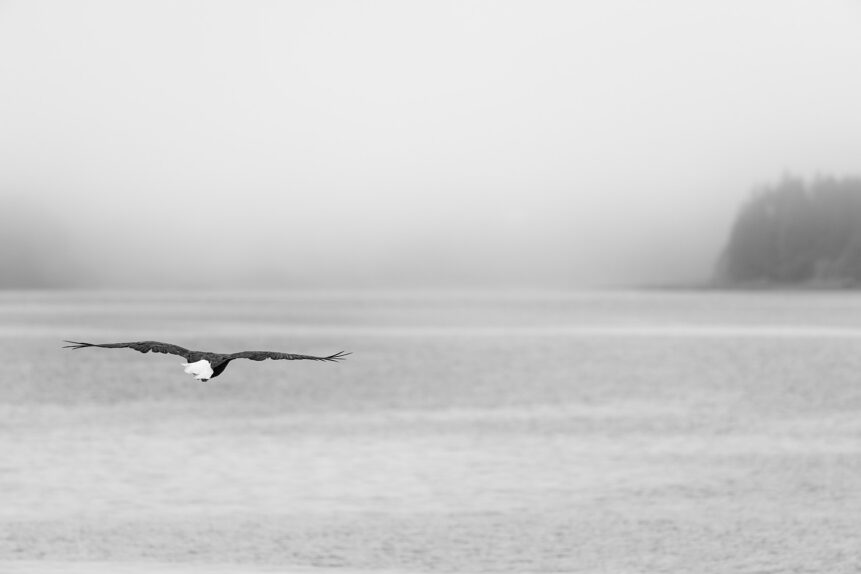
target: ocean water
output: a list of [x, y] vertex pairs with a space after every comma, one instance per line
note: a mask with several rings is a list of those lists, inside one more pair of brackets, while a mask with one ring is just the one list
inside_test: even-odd
[[[566, 293], [14, 293], [0, 293], [0, 571], [5, 572], [436, 572], [858, 572], [861, 561], [861, 296], [851, 293], [617, 292]], [[313, 354], [353, 351], [344, 363], [236, 361], [217, 379], [204, 384], [183, 373], [181, 357], [102, 349], [62, 350], [63, 339], [97, 342], [160, 340], [209, 351], [272, 350]]]

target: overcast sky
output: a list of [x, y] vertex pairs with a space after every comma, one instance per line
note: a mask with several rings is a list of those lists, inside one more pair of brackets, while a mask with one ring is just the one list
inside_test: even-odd
[[645, 2], [457, 1], [105, 1], [47, 2], [0, 0], [0, 204], [32, 238], [85, 270], [82, 284], [141, 286], [258, 284], [329, 285], [587, 285], [692, 281], [707, 278], [741, 199], [756, 185], [776, 180], [784, 173], [858, 175], [861, 144], [861, 33], [861, 3], [854, 1]]

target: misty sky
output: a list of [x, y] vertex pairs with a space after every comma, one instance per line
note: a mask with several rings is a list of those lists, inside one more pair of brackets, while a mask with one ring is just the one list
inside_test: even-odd
[[338, 286], [585, 285], [694, 281], [707, 278], [739, 204], [753, 186], [776, 180], [784, 173], [859, 175], [861, 6], [857, 1], [646, 2], [368, 1], [0, 1], [0, 209], [6, 209], [7, 243], [11, 228], [56, 257], [49, 265], [83, 270], [80, 283], [105, 286], [258, 285]]

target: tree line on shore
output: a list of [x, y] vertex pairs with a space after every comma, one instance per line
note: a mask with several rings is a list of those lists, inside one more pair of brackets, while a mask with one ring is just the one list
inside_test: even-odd
[[757, 189], [741, 208], [733, 225], [728, 242], [718, 261], [714, 280], [718, 286], [798, 286], [852, 287], [861, 285], [861, 178], [819, 177], [808, 182], [800, 178], [787, 176], [777, 183]]

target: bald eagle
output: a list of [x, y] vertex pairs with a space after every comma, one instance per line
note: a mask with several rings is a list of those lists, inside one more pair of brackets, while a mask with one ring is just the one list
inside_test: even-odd
[[186, 362], [182, 364], [186, 373], [194, 375], [196, 379], [205, 382], [220, 375], [226, 368], [230, 362], [236, 359], [248, 359], [256, 361], [262, 361], [267, 359], [280, 360], [308, 360], [334, 362], [342, 360], [351, 353], [340, 352], [324, 357], [264, 351], [246, 351], [230, 354], [225, 354], [202, 351], [192, 351], [173, 344], [151, 341], [120, 343], [97, 344], [69, 341], [64, 341], [71, 344], [62, 348], [78, 349], [91, 347], [110, 348], [130, 348], [142, 353], [150, 352], [177, 355], [185, 358]]

